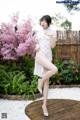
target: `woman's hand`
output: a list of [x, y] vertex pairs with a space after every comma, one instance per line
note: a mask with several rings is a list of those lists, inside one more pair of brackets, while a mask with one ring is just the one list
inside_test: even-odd
[[40, 49], [39, 44], [36, 44], [36, 48], [35, 49], [37, 53]]

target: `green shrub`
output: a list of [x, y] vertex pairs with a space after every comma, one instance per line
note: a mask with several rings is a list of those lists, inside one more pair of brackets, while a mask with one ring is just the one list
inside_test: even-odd
[[37, 94], [37, 81], [38, 77], [33, 75], [34, 60], [31, 58], [27, 56], [23, 58], [18, 59], [20, 60], [18, 61], [1, 61], [0, 70], [0, 93], [4, 94], [17, 95], [24, 95], [22, 94], [26, 95], [30, 96], [30, 95], [34, 96], [35, 94], [36, 92]]
[[64, 62], [60, 60], [57, 60], [55, 63], [58, 68], [58, 74], [54, 75], [51, 79], [51, 82], [49, 83], [53, 84], [51, 83], [56, 84], [80, 84], [80, 65], [79, 65], [75, 62], [71, 60], [67, 62]]
[[[33, 74], [34, 64], [34, 59], [27, 56], [23, 57], [25, 58], [21, 58], [17, 61], [1, 61], [0, 68], [0, 93], [5, 94], [16, 95], [20, 95], [35, 96], [36, 93], [38, 93], [37, 88], [37, 81], [39, 77], [38, 76], [34, 76]], [[59, 59], [55, 61], [55, 64], [58, 68], [58, 74], [55, 75], [51, 77], [50, 81], [50, 85], [55, 84], [80, 84], [80, 63], [79, 65], [74, 62], [71, 60], [67, 62], [63, 62], [63, 61]], [[52, 51], [55, 52], [55, 51], [56, 50]]]

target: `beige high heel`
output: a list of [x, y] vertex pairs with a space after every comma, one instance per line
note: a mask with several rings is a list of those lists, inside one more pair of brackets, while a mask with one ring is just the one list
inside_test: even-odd
[[44, 116], [48, 117], [48, 111], [44, 109], [43, 105], [42, 104], [42, 108]]

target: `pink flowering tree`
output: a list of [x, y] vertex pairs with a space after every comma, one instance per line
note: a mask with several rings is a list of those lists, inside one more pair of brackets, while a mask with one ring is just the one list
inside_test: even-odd
[[1, 24], [0, 37], [0, 55], [2, 59], [11, 60], [17, 60], [19, 56], [23, 56], [27, 54], [33, 56], [35, 55], [35, 48], [36, 42], [36, 38], [33, 34], [32, 28], [31, 21], [30, 19], [25, 21], [23, 24], [17, 25], [18, 21], [18, 17], [17, 16], [13, 16], [12, 21], [13, 22], [7, 23], [3, 23]]

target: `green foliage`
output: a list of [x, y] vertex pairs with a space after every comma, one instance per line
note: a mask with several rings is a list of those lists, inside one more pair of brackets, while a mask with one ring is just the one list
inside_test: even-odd
[[[19, 60], [20, 61], [11, 62], [13, 61], [4, 61], [2, 62], [1, 60], [0, 69], [0, 93], [4, 94], [15, 95], [27, 95], [28, 97], [32, 96], [35, 97], [35, 94], [38, 93], [37, 88], [37, 81], [39, 77], [33, 75], [34, 61], [33, 59], [27, 56], [22, 59], [21, 57]], [[50, 84], [80, 84], [80, 65], [79, 65], [72, 61], [71, 60], [67, 62], [63, 62], [63, 61], [59, 59], [55, 61], [56, 66], [58, 67], [58, 72], [59, 70], [58, 74], [55, 75], [51, 77], [50, 82]], [[55, 49], [52, 49], [52, 50], [55, 55]]]
[[51, 84], [53, 82], [55, 84], [80, 84], [80, 65], [79, 65], [73, 61], [71, 60], [66, 63], [60, 60], [57, 60], [56, 62], [56, 66], [57, 66], [59, 71], [58, 74], [57, 74], [51, 78]]
[[55, 14], [54, 18], [53, 16], [52, 19], [54, 24], [55, 22], [55, 26], [56, 25], [67, 30], [71, 30], [72, 26], [72, 24], [67, 18], [63, 16], [59, 13], [60, 14]]
[[71, 22], [66, 19], [62, 24], [61, 22], [61, 27], [62, 27], [67, 30], [70, 30], [72, 26]]
[[[3, 89], [1, 89], [2, 91], [3, 92], [7, 94], [15, 94], [18, 93], [19, 94], [23, 92], [21, 90], [20, 87], [24, 81], [25, 77], [23, 73], [18, 71], [18, 72], [17, 71], [13, 71], [13, 72], [6, 72], [6, 71], [2, 71], [2, 75], [1, 76], [3, 76], [3, 77], [1, 77], [2, 81], [0, 80], [1, 83], [1, 87], [3, 85]], [[3, 76], [4, 75], [4, 76]]]
[[62, 21], [66, 19], [65, 17], [60, 14], [62, 13], [57, 13], [59, 14], [55, 14], [52, 18], [53, 22], [54, 25], [55, 22], [55, 25], [60, 26], [61, 26]]
[[4, 62], [1, 61], [0, 70], [0, 93], [4, 94], [17, 95], [23, 95], [34, 96], [35, 94], [36, 92], [37, 94], [37, 82], [38, 76], [34, 76], [33, 73], [33, 68], [34, 66], [33, 61], [34, 63], [33, 59], [27, 56], [28, 57], [22, 58], [24, 59], [20, 58], [18, 62], [6, 61], [7, 62], [2, 61]]

